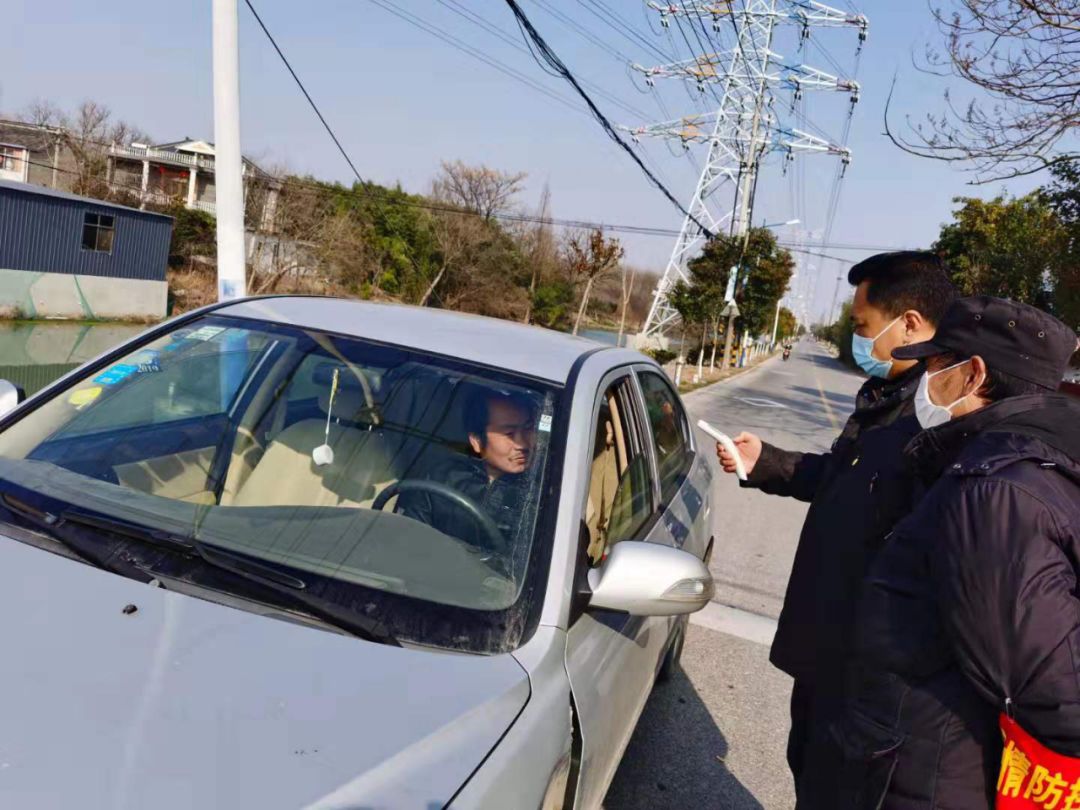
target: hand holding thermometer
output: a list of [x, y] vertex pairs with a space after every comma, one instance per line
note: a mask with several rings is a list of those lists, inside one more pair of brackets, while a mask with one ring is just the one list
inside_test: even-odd
[[704, 420], [699, 420], [696, 425], [722, 445], [725, 450], [732, 456], [735, 462], [737, 477], [742, 481], [747, 481], [747, 474], [741, 457], [733, 441], [730, 437], [716, 429]]

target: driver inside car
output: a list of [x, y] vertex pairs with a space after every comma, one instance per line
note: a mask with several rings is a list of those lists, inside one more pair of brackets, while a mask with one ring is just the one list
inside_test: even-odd
[[[526, 475], [533, 461], [536, 444], [536, 417], [534, 404], [527, 397], [485, 388], [472, 393], [466, 403], [465, 424], [472, 457], [456, 455], [435, 466], [425, 477], [451, 487], [473, 501], [481, 511], [494, 521], [507, 544], [517, 535], [517, 526], [522, 514], [523, 500], [528, 489]], [[495, 552], [504, 550], [492, 548], [492, 542], [468, 511], [449, 500], [420, 491], [402, 492], [396, 511], [486, 551]]]

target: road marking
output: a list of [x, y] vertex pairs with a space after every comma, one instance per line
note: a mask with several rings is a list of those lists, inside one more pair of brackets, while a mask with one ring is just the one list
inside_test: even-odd
[[704, 609], [690, 616], [690, 623], [770, 647], [776, 632], [777, 623], [774, 619], [711, 601]]
[[746, 397], [738, 397], [736, 398], [745, 403], [756, 407], [777, 408], [787, 409], [787, 406], [783, 404], [766, 398]]
[[838, 430], [840, 426], [839, 422], [832, 409], [824, 392], [818, 372], [818, 366], [816, 362], [814, 365], [814, 376], [819, 395], [829, 420], [834, 430]]

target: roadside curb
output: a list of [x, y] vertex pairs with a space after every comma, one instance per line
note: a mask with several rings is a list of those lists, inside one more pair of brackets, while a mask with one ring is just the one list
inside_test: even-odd
[[777, 353], [753, 365], [737, 369], [731, 374], [724, 378], [692, 390], [680, 395], [681, 398], [685, 399], [700, 393], [705, 392], [716, 386], [722, 385], [736, 379], [740, 378], [746, 374], [762, 368], [775, 360], [779, 353]]

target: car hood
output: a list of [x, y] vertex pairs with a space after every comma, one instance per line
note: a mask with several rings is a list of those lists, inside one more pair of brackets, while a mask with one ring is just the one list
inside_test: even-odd
[[439, 807], [453, 796], [518, 715], [530, 696], [527, 675], [511, 655], [483, 657], [386, 646], [230, 607], [129, 580], [0, 535], [0, 625], [5, 643], [0, 679], [0, 806], [46, 808], [92, 807], [155, 808]]

